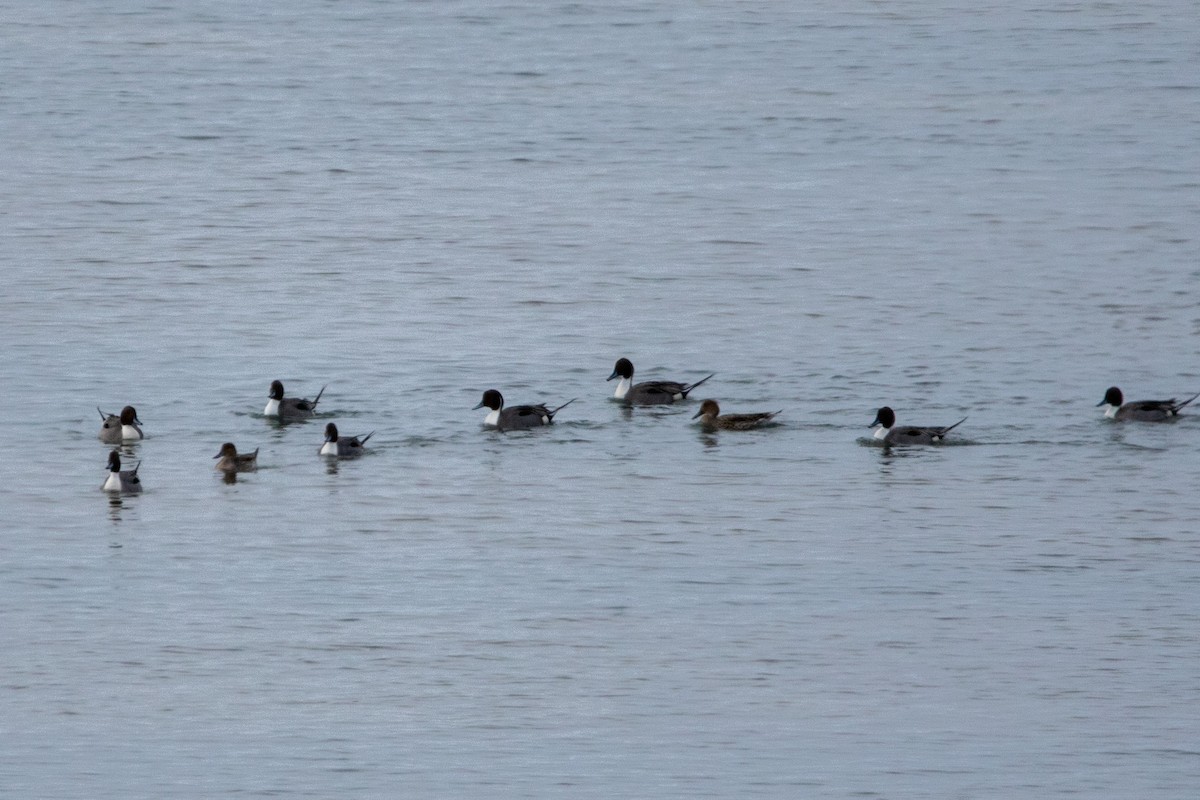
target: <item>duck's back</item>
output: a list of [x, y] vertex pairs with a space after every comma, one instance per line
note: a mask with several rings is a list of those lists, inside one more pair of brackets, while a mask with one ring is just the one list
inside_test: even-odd
[[519, 430], [535, 428], [551, 423], [551, 415], [548, 409], [542, 405], [520, 405], [502, 409], [498, 422], [498, 428], [509, 430]]
[[1169, 401], [1132, 401], [1121, 406], [1116, 413], [1115, 418], [1119, 420], [1150, 421], [1165, 421], [1178, 416], [1174, 400]]

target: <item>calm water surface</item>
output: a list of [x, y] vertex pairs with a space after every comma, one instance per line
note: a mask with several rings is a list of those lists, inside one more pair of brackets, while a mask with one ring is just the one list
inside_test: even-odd
[[[1107, 424], [1094, 406], [1113, 383], [1133, 399], [1199, 392], [1196, 232], [1200, 208], [1200, 25], [1193, 4], [673, 3], [602, 5], [457, 2], [147, 2], [3, 3], [4, 181], [0, 189], [4, 406], [22, 430], [0, 468], [6, 522], [0, 542], [0, 795], [39, 798], [384, 797], [1191, 798], [1200, 782], [1200, 495], [1200, 410], [1169, 425]], [[642, 377], [714, 378], [698, 392], [732, 411], [784, 410], [776, 428], [708, 436], [689, 424], [696, 406], [628, 412], [609, 400], [612, 362], [627, 355]], [[148, 438], [124, 449], [147, 486], [138, 498], [106, 497], [97, 412], [136, 404]], [[481, 431], [475, 404], [488, 387], [516, 402], [578, 400], [546, 431], [505, 435]], [[863, 441], [881, 404], [908, 423], [947, 424], [967, 415], [954, 447], [887, 453]], [[309, 397], [328, 384], [318, 420], [281, 427], [260, 416], [272, 378]], [[376, 431], [366, 458], [332, 465], [316, 456], [326, 420], [349, 434]], [[261, 470], [226, 484], [211, 459], [225, 440], [260, 452]]]

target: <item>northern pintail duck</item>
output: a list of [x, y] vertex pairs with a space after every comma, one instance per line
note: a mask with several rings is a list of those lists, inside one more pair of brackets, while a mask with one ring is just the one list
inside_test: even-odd
[[278, 417], [282, 420], [309, 418], [314, 415], [316, 407], [325, 388], [324, 385], [314, 400], [285, 397], [283, 384], [278, 380], [273, 380], [270, 387], [269, 398], [263, 412], [264, 416], [273, 417]]
[[771, 422], [782, 411], [733, 414], [721, 415], [719, 405], [716, 400], [706, 399], [702, 403], [699, 411], [694, 415], [692, 419], [700, 418], [700, 424], [706, 428], [736, 430], [748, 430]]
[[1151, 421], [1166, 421], [1178, 416], [1180, 410], [1197, 398], [1200, 394], [1195, 395], [1179, 403], [1173, 398], [1166, 400], [1150, 400], [1123, 402], [1123, 394], [1118, 387], [1113, 386], [1108, 389], [1103, 399], [1097, 406], [1106, 406], [1105, 417], [1120, 420]]
[[127, 405], [121, 411], [119, 415], [108, 414], [97, 408], [102, 420], [102, 426], [99, 433], [100, 441], [111, 444], [117, 444], [127, 441], [137, 441], [143, 439], [143, 433], [140, 427], [141, 422], [134, 407]]
[[620, 379], [613, 397], [632, 405], [650, 405], [669, 404], [685, 399], [691, 391], [711, 378], [715, 373], [691, 384], [669, 381], [647, 381], [633, 385], [632, 378], [635, 368], [627, 358], [619, 358], [616, 363], [613, 372], [606, 380]]
[[966, 420], [966, 417], [950, 426], [942, 427], [895, 426], [896, 417], [892, 409], [886, 406], [879, 409], [875, 419], [869, 427], [880, 426], [875, 432], [874, 438], [880, 440], [886, 445], [919, 445], [938, 444], [943, 440], [946, 434]]
[[226, 442], [221, 447], [219, 453], [212, 458], [218, 459], [215, 469], [228, 473], [248, 471], [253, 471], [257, 469], [257, 456], [259, 451], [257, 447], [253, 453], [243, 454], [238, 454], [236, 447], [233, 442]]
[[319, 450], [319, 455], [328, 455], [342, 457], [352, 457], [360, 455], [364, 452], [364, 446], [367, 441], [373, 435], [373, 431], [363, 436], [344, 437], [339, 435], [338, 429], [334, 423], [330, 422], [325, 427], [325, 442]]
[[473, 409], [485, 407], [491, 409], [484, 420], [484, 425], [495, 427], [499, 430], [526, 430], [552, 424], [554, 415], [578, 398], [570, 400], [556, 408], [550, 410], [544, 405], [521, 405], [505, 408], [503, 398], [500, 392], [494, 389], [489, 389], [484, 392], [480, 402]]
[[109, 475], [101, 488], [105, 491], [127, 494], [134, 494], [142, 492], [142, 487], [138, 473], [140, 466], [140, 460], [133, 470], [121, 471], [121, 462], [119, 452], [114, 449], [109, 453], [108, 460]]

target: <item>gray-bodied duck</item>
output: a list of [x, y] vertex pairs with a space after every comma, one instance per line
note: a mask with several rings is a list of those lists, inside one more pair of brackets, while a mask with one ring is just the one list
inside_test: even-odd
[[503, 398], [499, 390], [489, 389], [484, 392], [480, 402], [473, 409], [486, 407], [490, 410], [484, 420], [484, 425], [494, 427], [501, 431], [512, 430], [526, 430], [552, 424], [554, 416], [577, 398], [570, 400], [556, 408], [550, 409], [543, 405], [519, 405], [505, 408]]
[[882, 441], [885, 446], [900, 445], [929, 445], [941, 443], [949, 432], [966, 420], [966, 416], [952, 425], [941, 427], [895, 426], [896, 419], [894, 411], [886, 406], [879, 409], [875, 418], [869, 427], [879, 426], [874, 434], [874, 438]]
[[128, 404], [121, 411], [119, 415], [108, 414], [97, 408], [102, 420], [102, 424], [99, 434], [99, 439], [103, 442], [110, 444], [117, 444], [128, 441], [138, 441], [145, 438], [140, 427], [141, 422], [134, 407]]
[[355, 436], [349, 437], [341, 436], [335, 424], [331, 422], [326, 425], [324, 442], [319, 451], [319, 455], [335, 456], [344, 458], [358, 456], [365, 452], [364, 444], [373, 436], [373, 431], [363, 436]]
[[670, 404], [686, 399], [689, 392], [713, 377], [714, 373], [690, 384], [672, 381], [649, 381], [633, 384], [634, 366], [628, 358], [619, 358], [616, 363], [612, 373], [606, 380], [620, 379], [613, 396], [615, 399], [622, 400], [631, 405], [657, 405]]
[[133, 470], [122, 471], [120, 455], [118, 451], [114, 449], [109, 453], [108, 460], [109, 473], [102, 487], [102, 491], [119, 492], [123, 494], [134, 494], [142, 492], [142, 486], [138, 473], [140, 466], [140, 460]]
[[1112, 419], [1157, 422], [1170, 420], [1178, 416], [1181, 409], [1197, 398], [1200, 394], [1195, 395], [1179, 403], [1173, 398], [1166, 400], [1148, 400], [1124, 402], [1122, 391], [1114, 386], [1108, 389], [1104, 397], [1097, 406], [1106, 406], [1105, 416]]
[[263, 411], [264, 416], [277, 417], [282, 420], [288, 420], [305, 419], [313, 416], [317, 405], [326, 387], [322, 388], [314, 400], [285, 397], [283, 383], [278, 380], [273, 380], [270, 386], [269, 399]]

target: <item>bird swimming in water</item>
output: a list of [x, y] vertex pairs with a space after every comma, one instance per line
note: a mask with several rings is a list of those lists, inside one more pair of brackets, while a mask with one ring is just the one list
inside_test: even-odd
[[140, 427], [141, 422], [134, 407], [128, 405], [123, 407], [119, 415], [108, 414], [97, 408], [102, 420], [102, 426], [99, 433], [99, 439], [105, 443], [116, 444], [128, 441], [138, 441], [145, 437]]
[[1200, 394], [1195, 395], [1179, 403], [1173, 398], [1166, 400], [1148, 400], [1123, 402], [1123, 394], [1118, 387], [1113, 386], [1108, 389], [1104, 397], [1097, 406], [1106, 406], [1105, 416], [1112, 419], [1157, 422], [1170, 420], [1178, 416], [1181, 409], [1197, 398]]
[[225, 442], [213, 459], [219, 459], [214, 468], [227, 473], [253, 471], [257, 469], [257, 457], [259, 452], [257, 448], [253, 453], [239, 454], [233, 442]]
[[326, 387], [322, 387], [315, 399], [311, 400], [306, 399], [285, 397], [283, 383], [278, 380], [273, 380], [270, 386], [269, 399], [263, 411], [264, 416], [277, 417], [281, 420], [290, 420], [305, 419], [313, 416], [317, 405]]
[[554, 416], [577, 398], [570, 400], [556, 408], [550, 410], [544, 405], [518, 405], [505, 408], [503, 398], [499, 390], [489, 389], [484, 392], [481, 401], [473, 409], [484, 407], [491, 409], [484, 420], [484, 425], [494, 427], [501, 431], [512, 430], [526, 430], [552, 424]]
[[344, 437], [340, 435], [335, 424], [331, 422], [326, 425], [324, 442], [319, 451], [319, 455], [331, 455], [341, 457], [352, 457], [360, 455], [364, 452], [364, 444], [373, 436], [373, 431], [363, 436]]
[[869, 427], [880, 426], [874, 435], [874, 439], [881, 440], [885, 446], [898, 445], [928, 445], [941, 443], [946, 434], [965, 421], [966, 417], [951, 425], [943, 427], [896, 426], [896, 419], [894, 411], [886, 406], [879, 409], [875, 419]]
[[123, 494], [134, 494], [142, 492], [142, 485], [138, 473], [140, 466], [140, 460], [133, 470], [122, 471], [119, 452], [115, 449], [109, 453], [108, 464], [109, 474], [101, 488], [105, 491], [112, 492], [119, 492]]
[[686, 399], [688, 393], [711, 378], [715, 373], [691, 384], [686, 384], [673, 381], [647, 381], [633, 385], [632, 378], [635, 369], [628, 358], [621, 358], [616, 361], [612, 374], [606, 379], [610, 381], [619, 377], [619, 382], [613, 396], [616, 399], [623, 400], [630, 405], [659, 405], [670, 404]]
[[721, 415], [718, 401], [711, 399], [706, 399], [702, 403], [699, 411], [694, 415], [692, 419], [700, 418], [700, 423], [703, 427], [715, 429], [738, 430], [747, 430], [759, 427], [771, 422], [782, 411], [732, 414]]

